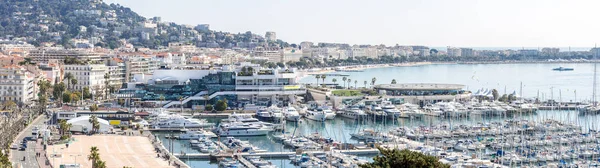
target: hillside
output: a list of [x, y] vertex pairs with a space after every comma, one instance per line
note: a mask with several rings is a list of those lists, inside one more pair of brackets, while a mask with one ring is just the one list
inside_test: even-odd
[[99, 0], [6, 0], [0, 2], [0, 38], [17, 38], [38, 46], [43, 43], [48, 42], [68, 48], [75, 47], [76, 43], [71, 39], [87, 39], [91, 45], [113, 48], [120, 47], [124, 41], [141, 47], [158, 48], [162, 46], [167, 46], [169, 42], [179, 42], [189, 44], [194, 44], [200, 47], [250, 47], [264, 45], [277, 46], [275, 45], [287, 46], [288, 44], [282, 41], [266, 43], [263, 37], [249, 32], [236, 34], [197, 28], [189, 26], [161, 21], [157, 18], [146, 18], [137, 14], [129, 8], [114, 4], [107, 4]]

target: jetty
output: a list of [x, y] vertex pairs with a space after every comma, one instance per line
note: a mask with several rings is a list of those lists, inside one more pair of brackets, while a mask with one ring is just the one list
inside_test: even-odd
[[[289, 156], [298, 154], [295, 152], [290, 152], [292, 151], [288, 152], [275, 152], [253, 153], [239, 153], [236, 155], [241, 156], [259, 156], [262, 158], [285, 158], [285, 159], [289, 158]], [[353, 155], [374, 155], [379, 154], [379, 150], [377, 149], [361, 149], [359, 150], [337, 150], [333, 151], [336, 152]], [[183, 158], [198, 159], [208, 159], [212, 156], [209, 154], [198, 153], [194, 153], [180, 154], [177, 153], [173, 155], [179, 158]], [[325, 154], [329, 152], [330, 151], [306, 151], [304, 153], [316, 155], [314, 154]], [[234, 155], [232, 154], [222, 154], [224, 155], [219, 155], [219, 157], [231, 157]]]

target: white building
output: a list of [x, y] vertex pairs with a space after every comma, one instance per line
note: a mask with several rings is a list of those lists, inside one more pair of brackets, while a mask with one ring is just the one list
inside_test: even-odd
[[[70, 131], [79, 132], [87, 132], [91, 131], [93, 127], [92, 123], [89, 122], [89, 118], [92, 116], [82, 116], [74, 118], [73, 118], [69, 120], [66, 122], [72, 124]], [[109, 131], [111, 127], [108, 121], [100, 118], [97, 118], [97, 119], [99, 123], [99, 130], [96, 131], [100, 133], [105, 133]]]
[[23, 67], [13, 64], [5, 66], [0, 69], [0, 101], [13, 101], [17, 103], [29, 103], [38, 97], [36, 92], [37, 86], [34, 75], [28, 71]]
[[282, 51], [277, 47], [264, 48], [262, 47], [257, 47], [253, 52], [253, 56], [256, 57], [266, 58], [268, 61], [269, 62], [283, 62], [284, 60]]
[[64, 65], [64, 74], [72, 73], [73, 77], [78, 81], [76, 85], [70, 85], [74, 90], [81, 91], [84, 87], [88, 87], [92, 94], [102, 93], [105, 86], [105, 82], [104, 75], [108, 73], [109, 71], [107, 66], [103, 64], [87, 64], [85, 65]]
[[462, 55], [462, 52], [461, 54], [462, 50], [459, 48], [451, 47], [447, 47], [447, 54], [448, 56], [457, 57]]
[[53, 49], [42, 48], [35, 50], [31, 50], [28, 56], [28, 57], [32, 58], [33, 61], [37, 63], [48, 63], [49, 60], [63, 60], [68, 57], [75, 58], [82, 61], [88, 60], [93, 61], [97, 61], [101, 60], [101, 57], [99, 53], [96, 53], [90, 50], [85, 50], [81, 49], [75, 50], [57, 49]]

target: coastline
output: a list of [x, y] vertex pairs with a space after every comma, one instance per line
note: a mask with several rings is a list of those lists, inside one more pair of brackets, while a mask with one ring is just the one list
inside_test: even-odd
[[342, 69], [346, 71], [357, 71], [370, 69], [392, 67], [406, 67], [428, 65], [455, 64], [553, 64], [562, 63], [575, 64], [596, 63], [600, 63], [600, 60], [588, 60], [584, 61], [578, 60], [574, 61], [568, 60], [562, 61], [481, 61], [459, 62], [410, 62], [402, 63], [380, 64], [354, 65], [350, 66], [340, 66], [320, 68], [314, 68], [306, 70], [302, 70], [298, 73], [300, 73], [299, 78], [303, 78], [310, 75], [325, 74], [333, 72], [336, 72], [336, 70]]

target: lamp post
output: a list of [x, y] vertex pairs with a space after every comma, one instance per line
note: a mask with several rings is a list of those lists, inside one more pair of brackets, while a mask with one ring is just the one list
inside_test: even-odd
[[77, 157], [82, 155], [79, 154], [77, 155], [70, 155], [70, 156], [75, 158], [75, 165], [77, 165], [78, 167], [77, 158]]

